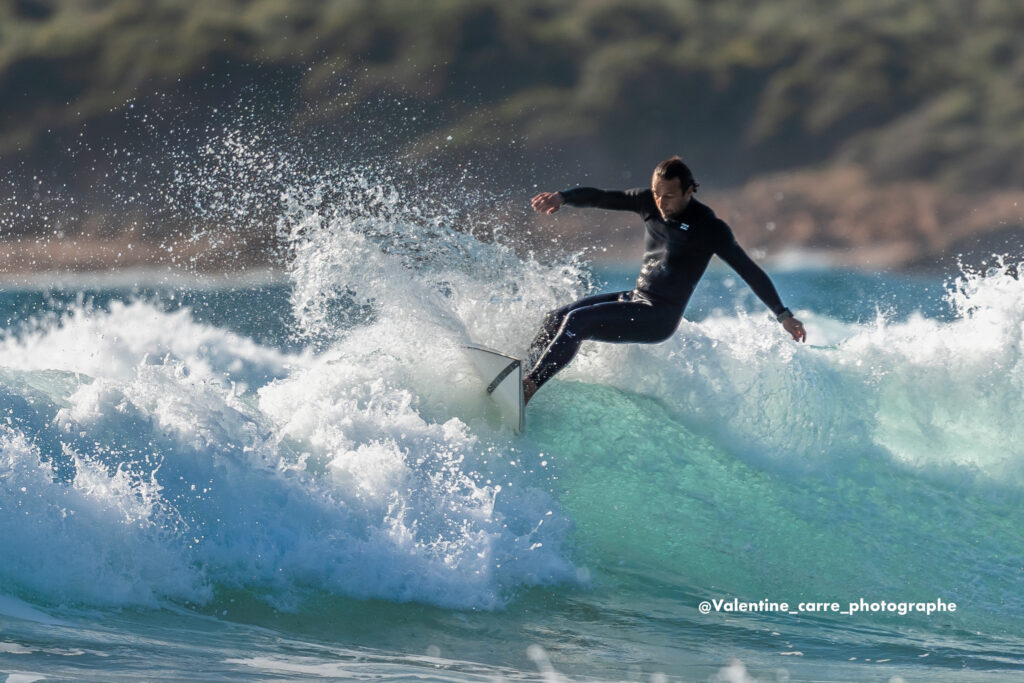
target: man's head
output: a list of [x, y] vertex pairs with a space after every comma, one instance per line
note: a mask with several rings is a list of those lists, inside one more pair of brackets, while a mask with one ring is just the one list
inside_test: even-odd
[[652, 174], [652, 189], [657, 207], [663, 218], [671, 218], [679, 216], [687, 205], [698, 186], [693, 177], [691, 170], [677, 155], [659, 163]]

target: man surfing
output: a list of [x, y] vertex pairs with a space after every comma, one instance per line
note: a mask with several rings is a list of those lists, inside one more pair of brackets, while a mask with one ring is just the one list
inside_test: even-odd
[[527, 354], [527, 372], [522, 381], [525, 401], [529, 401], [539, 388], [573, 359], [584, 341], [655, 343], [664, 341], [675, 332], [691, 294], [715, 254], [733, 268], [771, 310], [793, 339], [802, 342], [807, 337], [803, 325], [783, 303], [766, 273], [741, 249], [728, 225], [709, 208], [692, 197], [698, 186], [689, 167], [677, 155], [658, 164], [653, 173], [650, 187], [621, 191], [607, 191], [584, 187], [558, 192], [542, 192], [531, 200], [533, 210], [553, 215], [563, 205], [631, 211], [642, 217], [646, 230], [644, 263], [633, 290], [587, 297], [548, 313]]

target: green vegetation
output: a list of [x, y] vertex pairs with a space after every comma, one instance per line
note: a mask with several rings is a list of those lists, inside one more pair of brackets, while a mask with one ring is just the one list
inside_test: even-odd
[[[222, 231], [218, 216], [169, 216], [149, 200], [168, 190], [168, 171], [181, 162], [187, 171], [220, 124], [284, 135], [329, 160], [398, 151], [445, 179], [455, 169], [520, 189], [586, 182], [614, 186], [643, 184], [650, 166], [670, 153], [683, 154], [747, 243], [771, 247], [781, 243], [863, 250], [866, 244], [925, 256], [965, 252], [982, 232], [998, 243], [981, 251], [1004, 250], [1005, 234], [1021, 224], [1018, 189], [1024, 182], [1024, 4], [999, 0], [864, 0], [852, 3], [799, 0], [446, 0], [0, 0], [0, 237], [52, 235], [53, 240], [20, 243], [23, 265], [80, 261], [89, 248], [62, 236], [132, 243], [136, 259], [217, 251], [198, 247], [188, 234], [232, 233], [212, 241], [223, 251], [257, 263], [273, 238], [273, 216], [254, 216], [248, 231]], [[585, 222], [562, 218], [559, 230], [588, 244], [614, 239], [614, 228], [588, 216]], [[93, 262], [108, 262], [99, 244]]]
[[407, 0], [216, 0], [6, 0], [0, 3], [0, 159], [33, 154], [50, 130], [68, 130], [110, 118], [113, 106], [160, 91], [171, 97], [195, 97], [178, 86], [247, 75], [266, 78], [299, 126], [315, 127], [396, 95], [430, 113], [401, 141], [412, 148], [448, 135], [469, 154], [490, 148], [496, 138], [525, 137], [527, 152], [539, 158], [550, 148], [579, 159], [589, 167], [646, 167], [669, 151], [681, 151], [720, 184], [737, 184], [755, 173], [839, 160], [858, 162], [879, 178], [925, 178], [972, 187], [1021, 185], [1024, 176], [1024, 4], [997, 0], [864, 0], [853, 4], [804, 0], [575, 0], [438, 0], [430, 3]]

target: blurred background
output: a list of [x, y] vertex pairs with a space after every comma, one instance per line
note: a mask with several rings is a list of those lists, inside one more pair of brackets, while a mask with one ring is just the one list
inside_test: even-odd
[[[324, 164], [375, 164], [400, 185], [454, 204], [466, 199], [467, 222], [498, 224], [524, 248], [582, 249], [590, 259], [631, 262], [641, 253], [639, 227], [625, 217], [593, 212], [563, 212], [556, 217], [532, 217], [527, 204], [533, 193], [584, 184], [612, 188], [646, 185], [653, 165], [676, 153], [688, 160], [702, 186], [699, 196], [732, 225], [742, 244], [761, 258], [799, 265], [822, 262], [866, 268], [944, 270], [987, 263], [995, 253], [1019, 258], [1024, 242], [1024, 5], [1003, 0], [871, 0], [843, 4], [801, 0], [759, 0], [373, 1], [0, 0], [0, 232], [3, 272], [99, 269], [169, 263], [205, 270], [237, 270], [274, 264], [281, 190], [274, 183], [275, 156], [288, 152], [292, 171], [315, 177]], [[226, 152], [243, 145], [249, 160], [226, 171]]]

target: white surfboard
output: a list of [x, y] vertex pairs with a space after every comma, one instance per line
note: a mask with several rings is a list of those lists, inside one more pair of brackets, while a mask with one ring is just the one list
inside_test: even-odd
[[520, 359], [480, 345], [471, 343], [465, 346], [466, 352], [484, 383], [486, 392], [498, 407], [503, 421], [511, 427], [515, 433], [520, 434], [525, 431], [525, 406], [522, 382], [522, 371]]

